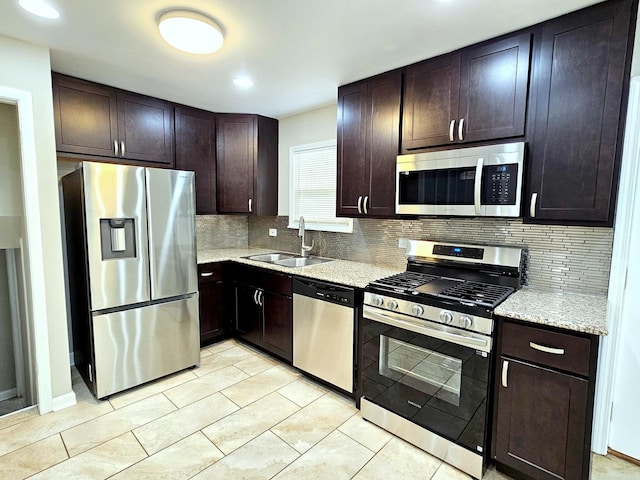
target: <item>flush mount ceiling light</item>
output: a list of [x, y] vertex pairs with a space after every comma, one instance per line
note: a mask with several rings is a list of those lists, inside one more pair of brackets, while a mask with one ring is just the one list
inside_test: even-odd
[[253, 86], [253, 82], [250, 78], [246, 77], [238, 77], [233, 79], [233, 83], [237, 86], [243, 88], [248, 88], [252, 86]]
[[60, 17], [59, 11], [49, 4], [43, 0], [19, 0], [19, 4], [23, 9], [32, 14], [43, 18], [50, 19], [56, 19]]
[[182, 9], [170, 10], [161, 13], [158, 19], [159, 32], [166, 42], [178, 49], [189, 53], [198, 54], [209, 54], [215, 52], [221, 48], [223, 43], [223, 34], [220, 26], [212, 19], [205, 15], [194, 11]]

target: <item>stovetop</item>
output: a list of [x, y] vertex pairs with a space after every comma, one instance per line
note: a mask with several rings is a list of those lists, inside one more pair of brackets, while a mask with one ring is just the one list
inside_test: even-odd
[[414, 302], [429, 303], [430, 299], [434, 298], [451, 300], [469, 306], [479, 306], [493, 309], [511, 294], [515, 289], [509, 286], [481, 282], [456, 278], [433, 275], [420, 272], [408, 271], [374, 281], [369, 285], [369, 290], [393, 296], [395, 294], [406, 294], [411, 295]]

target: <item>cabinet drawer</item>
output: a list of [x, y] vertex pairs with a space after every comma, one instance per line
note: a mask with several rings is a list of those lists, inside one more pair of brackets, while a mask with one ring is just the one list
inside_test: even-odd
[[292, 296], [292, 279], [290, 275], [282, 274], [269, 269], [249, 266], [244, 266], [234, 265], [234, 279], [239, 282], [253, 287], [287, 296]]
[[502, 332], [501, 350], [503, 354], [581, 375], [588, 376], [591, 343], [589, 339], [568, 334], [560, 333], [539, 328], [504, 322]]
[[198, 279], [199, 283], [208, 283], [212, 282], [221, 281], [222, 279], [223, 268], [221, 263], [208, 263], [204, 264], [198, 264]]

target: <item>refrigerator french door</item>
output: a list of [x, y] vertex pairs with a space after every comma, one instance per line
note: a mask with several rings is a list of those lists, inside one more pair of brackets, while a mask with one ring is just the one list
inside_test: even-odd
[[101, 398], [188, 367], [199, 364], [199, 324], [198, 315], [195, 234], [195, 213], [193, 173], [180, 171], [88, 162], [83, 162], [79, 169], [63, 178], [69, 283], [75, 365], [96, 397]]

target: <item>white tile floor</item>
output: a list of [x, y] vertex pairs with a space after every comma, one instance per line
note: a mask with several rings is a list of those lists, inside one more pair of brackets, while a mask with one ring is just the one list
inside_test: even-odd
[[[307, 379], [295, 370], [254, 349], [231, 339], [201, 350], [201, 367], [185, 371], [111, 397], [108, 401], [95, 401], [77, 374], [73, 378], [79, 404], [71, 408], [41, 416], [33, 408], [0, 418], [0, 479], [7, 479], [207, 479], [376, 479], [465, 480], [468, 476], [433, 457], [363, 420], [352, 401]], [[640, 479], [640, 468], [614, 458], [595, 456], [592, 479]], [[484, 478], [496, 480], [508, 478], [490, 468]]]

